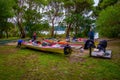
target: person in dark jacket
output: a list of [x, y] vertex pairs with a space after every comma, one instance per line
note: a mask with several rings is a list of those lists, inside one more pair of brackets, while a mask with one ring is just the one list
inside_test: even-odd
[[94, 41], [94, 33], [92, 29], [91, 28], [88, 34], [89, 39]]
[[101, 50], [105, 52], [106, 50], [107, 44], [107, 40], [101, 40], [97, 46], [97, 50], [98, 48], [100, 52]]

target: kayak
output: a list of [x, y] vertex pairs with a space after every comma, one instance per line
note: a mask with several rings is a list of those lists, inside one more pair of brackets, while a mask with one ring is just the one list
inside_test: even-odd
[[80, 47], [79, 48], [83, 45], [79, 44], [61, 44], [61, 43], [49, 45], [50, 44], [46, 45], [45, 43], [43, 44], [30, 43], [25, 41], [26, 42], [22, 42], [21, 45], [22, 46], [26, 47], [27, 48], [33, 49], [45, 52], [59, 53], [62, 54], [70, 54], [72, 51], [72, 49]]
[[58, 53], [62, 53], [63, 54], [64, 53], [63, 49], [65, 48], [63, 47], [55, 47], [47, 46], [35, 45], [28, 43], [22, 43], [22, 46], [32, 49], [39, 50], [40, 51], [51, 52]]

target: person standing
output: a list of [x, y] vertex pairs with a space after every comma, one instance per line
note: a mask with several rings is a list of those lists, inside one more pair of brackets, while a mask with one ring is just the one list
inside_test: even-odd
[[32, 42], [36, 40], [36, 32], [34, 32], [32, 38]]
[[90, 30], [88, 34], [89, 39], [94, 41], [94, 32], [91, 27]]

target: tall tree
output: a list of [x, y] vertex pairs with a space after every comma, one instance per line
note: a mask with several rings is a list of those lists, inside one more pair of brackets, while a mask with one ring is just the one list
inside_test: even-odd
[[76, 35], [79, 29], [77, 28], [80, 27], [81, 27], [81, 23], [85, 21], [82, 20], [85, 20], [81, 17], [86, 17], [83, 15], [87, 14], [92, 10], [93, 0], [71, 0], [63, 2], [65, 3], [65, 10], [67, 14], [66, 15], [66, 16], [70, 15], [68, 19], [71, 19], [67, 21], [70, 21], [68, 24], [66, 36], [69, 35], [69, 31], [72, 25], [73, 26], [75, 27], [75, 31]]
[[117, 3], [113, 5], [106, 8], [100, 12], [99, 17], [99, 19], [98, 17], [96, 24], [97, 22], [97, 27], [101, 35], [108, 37], [120, 37], [120, 17], [119, 19], [120, 13], [120, 1], [117, 2]]
[[9, 27], [10, 26], [6, 24], [8, 24], [8, 19], [14, 16], [12, 15], [14, 14], [12, 9], [13, 7], [14, 2], [11, 0], [0, 0], [0, 37], [2, 37], [2, 33], [5, 32], [7, 33]]
[[30, 38], [32, 36], [33, 32], [38, 31], [40, 31], [40, 27], [39, 29], [40, 26], [38, 26], [41, 22], [42, 14], [41, 16], [40, 10], [41, 6], [43, 6], [41, 1], [39, 0], [25, 0], [26, 5], [27, 4], [24, 10], [24, 19], [23, 17], [24, 21], [24, 26], [26, 27], [27, 33], [28, 31]]
[[72, 18], [72, 15], [74, 11], [74, 4], [73, 0], [67, 0], [69, 1], [64, 0], [64, 4], [65, 12], [65, 19], [64, 20], [66, 24], [66, 37], [69, 35], [71, 27], [74, 22]]
[[25, 31], [27, 28], [27, 31], [31, 36], [33, 32], [39, 29], [37, 28], [40, 27], [35, 25], [40, 24], [41, 19], [42, 17], [40, 13], [42, 8], [41, 6], [45, 5], [46, 3], [45, 2], [47, 1], [41, 0], [15, 0], [16, 4], [14, 7], [14, 10], [16, 14], [15, 15], [16, 20], [15, 20], [19, 28], [19, 30], [21, 34], [21, 38], [24, 38], [26, 35]]
[[23, 38], [25, 38], [25, 32], [23, 22], [23, 17], [25, 5], [25, 0], [14, 0], [15, 2], [14, 9], [13, 7], [15, 14], [15, 19], [17, 20], [15, 20], [19, 29], [20, 33], [20, 37]]
[[111, 6], [117, 3], [119, 0], [100, 0], [99, 4], [98, 5], [98, 6], [101, 10], [107, 8], [109, 6]]
[[98, 17], [100, 12], [109, 6], [111, 6], [117, 3], [119, 0], [99, 0], [98, 6], [95, 6], [93, 10], [93, 16], [97, 18]]
[[46, 10], [45, 14], [46, 12], [46, 17], [48, 20], [48, 21], [51, 25], [51, 37], [54, 37], [54, 28], [55, 24], [58, 24], [63, 13], [63, 8], [62, 10], [63, 6], [62, 8], [63, 3], [62, 5], [62, 0], [48, 0], [49, 2], [48, 3], [48, 7], [47, 5]]

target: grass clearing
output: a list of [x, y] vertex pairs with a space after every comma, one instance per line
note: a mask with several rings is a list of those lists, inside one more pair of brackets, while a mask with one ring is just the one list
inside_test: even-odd
[[112, 59], [107, 59], [93, 58], [88, 56], [84, 57], [75, 57], [73, 56], [67, 57], [60, 54], [53, 53], [45, 53], [28, 49], [23, 48], [21, 49], [15, 47], [17, 46], [8, 46], [4, 45], [0, 46], [0, 80], [120, 80], [120, 76], [119, 78], [120, 72], [120, 40], [114, 40], [116, 41], [112, 41], [108, 42], [108, 49], [111, 49], [112, 51]]

